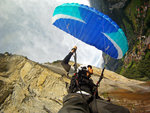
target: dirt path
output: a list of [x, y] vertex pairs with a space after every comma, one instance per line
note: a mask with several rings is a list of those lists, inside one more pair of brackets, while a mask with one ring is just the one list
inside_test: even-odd
[[145, 89], [133, 92], [127, 90], [121, 89], [119, 89], [115, 91], [113, 91], [108, 94], [111, 98], [115, 98], [117, 100], [115, 100], [116, 102], [115, 103], [125, 106], [130, 109], [131, 113], [150, 113], [150, 82], [143, 84], [140, 85], [143, 87], [145, 87]]

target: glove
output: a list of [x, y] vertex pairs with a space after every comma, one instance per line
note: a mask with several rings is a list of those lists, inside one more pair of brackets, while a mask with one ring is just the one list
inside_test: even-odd
[[73, 53], [77, 50], [77, 46], [74, 46], [71, 50], [72, 54]]

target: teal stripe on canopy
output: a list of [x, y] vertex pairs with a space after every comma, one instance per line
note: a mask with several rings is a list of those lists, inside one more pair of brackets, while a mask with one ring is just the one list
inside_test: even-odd
[[112, 57], [118, 59], [122, 58], [127, 51], [128, 49], [128, 43], [125, 35], [121, 28], [110, 18], [102, 13], [93, 8], [81, 4], [73, 3], [65, 3], [55, 8], [53, 15], [52, 21], [55, 26], [66, 32], [70, 34], [76, 38], [80, 40], [101, 50]]

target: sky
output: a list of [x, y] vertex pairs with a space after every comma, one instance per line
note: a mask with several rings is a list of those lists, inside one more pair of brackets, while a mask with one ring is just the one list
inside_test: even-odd
[[77, 52], [77, 62], [81, 64], [90, 64], [94, 66], [102, 68], [103, 63], [102, 52], [94, 47], [86, 44], [78, 40], [72, 36], [57, 28], [51, 23], [53, 12], [56, 7], [64, 3], [72, 2], [84, 4], [90, 6], [88, 0], [0, 0], [0, 53], [4, 53], [7, 52], [20, 55], [27, 56], [29, 59], [40, 63], [51, 62], [63, 59], [75, 45], [78, 47]]

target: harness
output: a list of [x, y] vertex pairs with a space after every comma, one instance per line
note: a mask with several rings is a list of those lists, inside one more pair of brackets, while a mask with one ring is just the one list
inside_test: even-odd
[[96, 100], [96, 94], [98, 91], [98, 87], [100, 83], [103, 78], [103, 74], [105, 69], [105, 66], [103, 69], [100, 77], [96, 84], [96, 89], [93, 96], [91, 96], [91, 97], [87, 102], [84, 96], [83, 95], [83, 94], [87, 95], [89, 95], [85, 93], [87, 92], [82, 91], [80, 86], [79, 83], [79, 79], [78, 81], [79, 75], [77, 72], [77, 57], [76, 52], [75, 50], [74, 58], [74, 62], [75, 62], [74, 66], [75, 70], [74, 77], [75, 75], [75, 83], [78, 90], [76, 93], [80, 93], [83, 99], [88, 106], [94, 99], [95, 106], [95, 110], [94, 113], [98, 113], [98, 110]]

